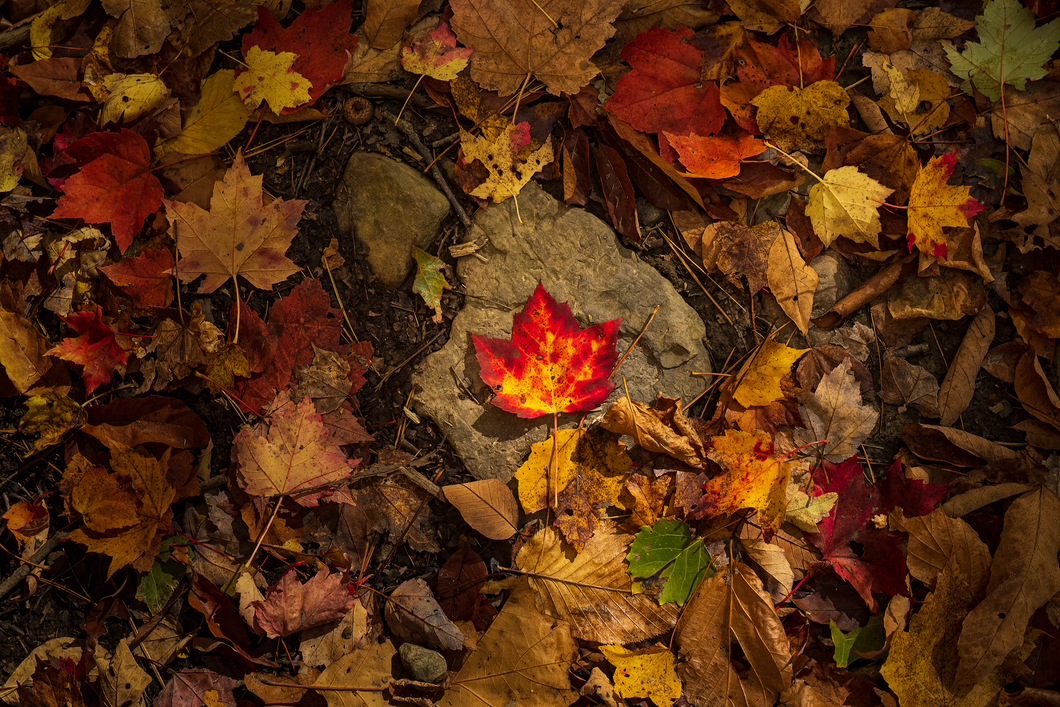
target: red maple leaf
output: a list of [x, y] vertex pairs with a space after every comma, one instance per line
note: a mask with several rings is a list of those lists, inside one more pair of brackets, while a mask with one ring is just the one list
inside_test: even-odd
[[796, 45], [786, 33], [777, 47], [750, 39], [736, 51], [736, 74], [740, 82], [752, 85], [759, 92], [774, 85], [782, 85], [801, 88], [821, 80], [833, 79], [835, 56], [823, 60], [817, 47], [810, 40], [803, 39]]
[[341, 310], [332, 307], [330, 297], [316, 280], [306, 279], [271, 308], [267, 325], [258, 326], [262, 321], [247, 308], [241, 311], [240, 342], [254, 371], [254, 362], [264, 360], [262, 373], [235, 388], [237, 395], [245, 403], [248, 410], [256, 414], [275, 397], [277, 392], [285, 389], [290, 384], [294, 367], [311, 363], [314, 357], [313, 347], [339, 352], [341, 332]]
[[[341, 78], [349, 55], [357, 48], [358, 36], [350, 34], [351, 20], [351, 0], [340, 0], [318, 10], [308, 9], [296, 18], [289, 27], [283, 28], [273, 14], [263, 6], [258, 5], [258, 20], [253, 31], [243, 37], [241, 49], [245, 57], [253, 45], [267, 51], [295, 53], [297, 57], [290, 69], [310, 81], [310, 104], [315, 102], [323, 93]], [[280, 112], [285, 114], [293, 112], [299, 108], [287, 108]]]
[[45, 353], [82, 366], [87, 396], [91, 396], [92, 392], [101, 384], [109, 383], [114, 372], [127, 361], [127, 354], [117, 342], [114, 331], [102, 321], [101, 309], [97, 306], [95, 312], [85, 311], [78, 312], [68, 317], [61, 317], [65, 323], [81, 335], [75, 338], [67, 338]]
[[814, 470], [815, 496], [834, 491], [839, 494], [835, 507], [818, 525], [819, 533], [809, 535], [808, 539], [819, 549], [838, 575], [852, 585], [875, 614], [879, 609], [872, 592], [907, 596], [905, 555], [899, 545], [903, 536], [880, 527], [873, 520], [878, 517], [884, 518], [897, 506], [902, 507], [907, 517], [923, 515], [931, 511], [949, 487], [905, 479], [899, 460], [891, 466], [884, 481], [878, 487], [866, 485], [863, 470], [854, 457], [840, 464], [826, 463]]
[[584, 411], [591, 409], [604, 400], [614, 387], [608, 377], [617, 360], [615, 348], [621, 318], [593, 325], [581, 331], [567, 303], [559, 303], [539, 284], [521, 312], [515, 315], [511, 340], [472, 335], [483, 380], [497, 391], [493, 404], [520, 417], [533, 418], [549, 413]]
[[349, 578], [346, 573], [331, 574], [327, 567], [323, 567], [303, 585], [298, 581], [298, 574], [292, 567], [283, 575], [278, 583], [269, 587], [264, 600], [251, 602], [254, 612], [255, 621], [265, 632], [269, 638], [285, 637], [299, 631], [342, 619], [357, 603], [356, 597], [350, 595], [348, 590]]
[[621, 55], [634, 69], [620, 78], [615, 91], [604, 106], [609, 112], [643, 132], [668, 132], [679, 135], [695, 134], [704, 136], [718, 132], [725, 120], [725, 111], [721, 104], [719, 88], [715, 82], [702, 80], [700, 65], [704, 53], [687, 42], [693, 35], [692, 29], [681, 27], [673, 31], [657, 27], [641, 34], [622, 49]]
[[73, 144], [67, 151], [75, 156], [96, 156], [85, 161], [80, 171], [64, 181], [61, 187], [63, 192], [52, 218], [77, 218], [89, 223], [110, 223], [114, 237], [121, 251], [125, 251], [147, 218], [158, 210], [163, 196], [162, 184], [150, 171], [151, 151], [147, 141], [139, 134], [123, 128], [120, 133], [93, 133]]
[[124, 258], [114, 265], [101, 267], [111, 281], [132, 297], [135, 305], [140, 308], [168, 306], [173, 301], [172, 272], [174, 258], [170, 250], [146, 250], [136, 257]]

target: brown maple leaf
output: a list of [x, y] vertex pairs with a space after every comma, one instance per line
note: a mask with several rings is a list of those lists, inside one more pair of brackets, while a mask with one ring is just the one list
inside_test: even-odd
[[332, 574], [327, 567], [321, 567], [319, 571], [304, 584], [299, 583], [297, 571], [288, 570], [277, 584], [269, 587], [264, 600], [251, 602], [256, 622], [270, 638], [284, 637], [308, 628], [339, 620], [356, 604], [356, 597], [350, 595], [348, 590], [349, 576], [344, 572]]
[[461, 42], [475, 50], [471, 57], [471, 77], [483, 87], [498, 91], [503, 95], [516, 94], [530, 72], [543, 82], [550, 94], [575, 93], [597, 73], [598, 68], [588, 60], [616, 32], [612, 24], [625, 4], [624, 0], [477, 0], [454, 0], [451, 4], [454, 13], [451, 24]]
[[261, 175], [253, 175], [238, 152], [223, 181], [215, 184], [209, 212], [192, 203], [164, 201], [171, 225], [171, 231], [181, 256], [176, 268], [177, 277], [187, 283], [204, 273], [206, 277], [198, 291], [205, 294], [213, 292], [229, 279], [241, 275], [256, 288], [268, 290], [300, 269], [284, 255], [297, 232], [297, 224], [307, 201], [278, 199], [267, 206], [262, 206]]

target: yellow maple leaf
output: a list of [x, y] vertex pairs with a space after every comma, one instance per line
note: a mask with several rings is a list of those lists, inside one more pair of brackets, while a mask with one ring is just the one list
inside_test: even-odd
[[818, 81], [803, 89], [781, 85], [768, 87], [750, 102], [758, 108], [756, 119], [759, 127], [766, 136], [773, 140], [785, 151], [801, 150], [814, 152], [823, 150], [826, 137], [832, 126], [848, 127], [850, 118], [845, 107], [851, 102], [844, 88], [832, 81]]
[[536, 173], [554, 160], [551, 142], [546, 141], [541, 147], [523, 154], [530, 145], [529, 123], [524, 122], [513, 125], [509, 124], [492, 141], [484, 136], [474, 136], [465, 131], [461, 131], [461, 149], [466, 162], [480, 161], [489, 173], [488, 179], [468, 193], [475, 197], [500, 202], [517, 195]]
[[112, 557], [108, 570], [107, 580], [121, 567], [133, 565], [136, 570], [147, 571], [160, 547], [161, 535], [168, 527], [175, 491], [166, 478], [171, 449], [167, 449], [160, 459], [133, 452], [121, 443], [110, 441], [112, 474], [95, 467], [84, 472], [74, 464], [63, 477], [72, 483], [69, 501], [69, 507], [82, 515], [87, 530], [77, 529], [70, 534], [70, 539], [85, 545], [91, 551]]
[[615, 693], [622, 698], [648, 698], [661, 707], [667, 707], [680, 697], [682, 688], [675, 669], [675, 658], [673, 652], [663, 644], [657, 642], [654, 646], [637, 650], [627, 649], [620, 645], [604, 645], [599, 648], [609, 662], [616, 667], [614, 677]]
[[632, 463], [622, 444], [613, 438], [608, 437], [603, 440], [591, 440], [586, 430], [572, 429], [557, 430], [556, 453], [556, 478], [549, 478], [554, 443], [552, 437], [532, 445], [529, 457], [515, 474], [518, 481], [518, 495], [525, 514], [533, 513], [551, 506], [555, 497], [566, 490], [573, 479], [580, 475], [595, 478], [602, 483], [607, 479], [605, 494], [613, 500], [618, 496]]
[[104, 86], [109, 92], [102, 109], [101, 118], [104, 125], [122, 120], [127, 124], [160, 107], [169, 94], [169, 90], [160, 77], [150, 74], [133, 74], [129, 75], [111, 74], [104, 79]]
[[911, 188], [908, 209], [908, 225], [907, 244], [910, 250], [915, 244], [921, 252], [941, 258], [947, 258], [948, 242], [943, 227], [968, 227], [968, 220], [984, 209], [977, 200], [970, 196], [970, 188], [946, 185], [956, 166], [956, 153], [950, 153], [932, 159], [918, 173]]
[[893, 191], [852, 166], [845, 166], [838, 169], [829, 170], [819, 182], [811, 188], [806, 212], [817, 235], [826, 246], [830, 246], [837, 237], [844, 236], [854, 241], [879, 246], [878, 238], [881, 228], [878, 210], [880, 206]]
[[262, 50], [257, 46], [252, 46], [246, 54], [247, 69], [235, 79], [235, 88], [249, 110], [255, 110], [264, 100], [275, 114], [279, 114], [283, 109], [297, 107], [310, 101], [309, 89], [312, 85], [308, 79], [292, 69], [293, 62], [297, 59], [297, 55], [291, 52], [275, 52]]
[[250, 115], [239, 95], [235, 93], [235, 78], [233, 70], [221, 70], [203, 80], [199, 101], [185, 119], [182, 131], [174, 137], [159, 141], [156, 148], [159, 153], [176, 152], [189, 155], [203, 155], [217, 150], [238, 134], [245, 124]]
[[792, 364], [810, 349], [794, 349], [768, 338], [744, 364], [735, 378], [735, 389], [732, 397], [741, 405], [748, 407], [767, 404], [784, 398], [780, 383], [781, 379], [790, 372]]

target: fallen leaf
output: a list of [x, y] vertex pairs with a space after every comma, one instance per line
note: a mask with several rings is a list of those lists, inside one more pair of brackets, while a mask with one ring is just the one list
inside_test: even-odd
[[484, 88], [497, 91], [502, 95], [516, 94], [529, 73], [543, 82], [550, 93], [557, 96], [562, 92], [574, 94], [597, 74], [598, 69], [589, 59], [615, 32], [612, 22], [622, 10], [625, 0], [588, 0], [578, 4], [557, 0], [457, 0], [451, 4], [453, 12], [451, 24], [461, 42], [475, 51], [471, 59], [471, 78]]
[[[320, 690], [329, 707], [380, 707], [385, 704], [379, 693], [393, 680], [394, 664], [397, 659], [397, 652], [391, 640], [387, 639], [381, 643], [374, 642], [366, 647], [360, 648], [329, 665], [310, 686], [334, 689]], [[376, 688], [371, 692], [358, 692], [357, 687]]]
[[173, 255], [169, 250], [156, 250], [148, 249], [133, 257], [123, 258], [114, 265], [100, 267], [110, 280], [133, 298], [135, 305], [142, 308], [153, 307], [167, 307], [173, 301], [172, 270], [174, 264]]
[[470, 548], [464, 547], [454, 552], [439, 570], [436, 591], [438, 601], [444, 613], [454, 621], [472, 621], [477, 625], [487, 625], [490, 619], [497, 613], [493, 606], [479, 590], [485, 585], [489, 574], [482, 558]]
[[102, 321], [102, 309], [97, 306], [94, 312], [88, 311], [78, 312], [68, 317], [61, 317], [65, 323], [81, 336], [65, 339], [45, 353], [83, 367], [86, 395], [90, 397], [99, 385], [109, 383], [115, 372], [124, 375], [124, 365], [127, 360], [127, 355], [116, 339], [116, 332]]
[[692, 176], [714, 179], [722, 179], [739, 175], [741, 160], [758, 155], [766, 150], [765, 144], [749, 133], [734, 135], [701, 136], [693, 132], [684, 136], [664, 131], [663, 135], [679, 156], [682, 163]]
[[931, 588], [935, 588], [938, 577], [948, 566], [951, 575], [964, 581], [971, 587], [984, 587], [988, 581], [991, 558], [989, 549], [970, 525], [960, 518], [950, 518], [941, 507], [924, 516], [908, 518], [900, 511], [893, 511], [889, 516], [890, 526], [894, 529], [908, 534], [907, 563], [910, 574]]
[[819, 282], [819, 277], [816, 271], [806, 264], [792, 234], [783, 229], [770, 248], [767, 269], [767, 279], [778, 304], [804, 335], [808, 332], [808, 327], [812, 312], [814, 296]]
[[786, 494], [791, 472], [791, 463], [774, 455], [773, 442], [766, 434], [757, 431], [753, 433], [730, 429], [722, 436], [714, 437], [707, 456], [721, 466], [723, 473], [710, 479], [703, 487], [703, 495], [686, 515], [690, 519], [730, 514], [745, 508], [753, 508], [759, 512], [759, 523], [768, 542], [784, 520], [786, 508]]
[[609, 408], [601, 420], [601, 427], [612, 432], [632, 436], [637, 445], [649, 451], [667, 454], [692, 467], [701, 469], [705, 467], [704, 450], [705, 445], [692, 425], [682, 412], [679, 399], [666, 398], [660, 394], [654, 409], [639, 401], [631, 401], [626, 397], [619, 398]]
[[161, 78], [153, 74], [116, 74], [108, 75], [104, 80], [104, 88], [109, 92], [103, 104], [100, 118], [102, 125], [117, 123], [132, 124], [143, 116], [153, 113], [160, 108], [169, 96], [169, 90]]
[[957, 646], [960, 658], [954, 678], [957, 685], [974, 685], [999, 668], [1010, 654], [1022, 645], [1030, 617], [1060, 589], [1060, 568], [1057, 564], [1057, 554], [1060, 550], [1060, 499], [1051, 491], [1043, 487], [1019, 497], [1009, 507], [1005, 514], [1005, 526], [991, 566], [985, 596], [965, 618]]
[[461, 132], [461, 152], [465, 162], [470, 163], [479, 160], [489, 176], [483, 182], [467, 193], [481, 199], [491, 199], [495, 202], [500, 202], [517, 195], [536, 173], [554, 160], [551, 142], [547, 141], [536, 149], [526, 149], [531, 143], [529, 123], [524, 122], [516, 124], [508, 123], [493, 141], [485, 135], [475, 136], [465, 131]]
[[151, 676], [139, 666], [128, 645], [128, 639], [122, 638], [110, 658], [99, 661], [97, 689], [101, 707], [121, 707], [140, 704], [145, 690], [151, 683]]
[[307, 665], [321, 667], [329, 665], [352, 653], [365, 637], [368, 629], [368, 613], [361, 602], [356, 602], [354, 606], [340, 621], [327, 623], [315, 628], [306, 629], [302, 634], [298, 649], [302, 655], [302, 659]]
[[338, 411], [349, 397], [352, 386], [349, 376], [351, 366], [344, 358], [334, 351], [320, 349], [311, 343], [314, 356], [312, 363], [307, 365], [295, 366], [292, 372], [297, 385], [290, 394], [293, 399], [308, 396], [312, 398], [317, 412], [324, 414]]
[[975, 18], [980, 42], [966, 42], [963, 54], [944, 42], [943, 47], [951, 64], [950, 70], [959, 77], [972, 80], [976, 88], [992, 101], [1000, 101], [1002, 86], [1009, 84], [1020, 90], [1024, 90], [1027, 80], [1039, 80], [1047, 74], [1044, 66], [1060, 45], [1060, 21], [1056, 20], [1037, 28], [1034, 13], [1015, 0], [990, 0], [984, 5], [982, 13]]
[[[626, 453], [624, 445], [613, 436], [599, 430], [581, 431], [574, 439], [573, 449], [570, 453], [568, 470], [574, 472], [555, 498], [556, 524], [568, 542], [581, 551], [595, 531], [600, 520], [605, 515], [607, 508], [616, 502], [629, 473], [631, 461]], [[520, 480], [520, 492], [522, 495], [522, 480]]]
[[208, 669], [184, 669], [174, 672], [157, 697], [157, 704], [175, 707], [190, 707], [195, 704], [212, 707], [235, 703], [234, 690], [242, 685], [242, 681], [220, 674]]
[[613, 528], [606, 522], [601, 525], [582, 551], [576, 554], [555, 529], [547, 527], [539, 531], [523, 545], [516, 558], [516, 565], [529, 575], [539, 609], [553, 618], [570, 622], [573, 635], [583, 640], [605, 643], [629, 643], [660, 635], [673, 627], [679, 610], [676, 604], [659, 605], [646, 595], [633, 595], [630, 589], [631, 583], [624, 561], [632, 536], [614, 532]]
[[789, 496], [785, 516], [785, 520], [792, 523], [805, 532], [810, 533], [818, 532], [818, 523], [832, 511], [839, 497], [837, 492], [828, 492], [812, 498], [802, 491], [797, 490]]
[[508, 340], [472, 335], [483, 381], [498, 391], [492, 401], [497, 407], [525, 418], [533, 418], [549, 413], [585, 411], [591, 409], [604, 400], [615, 386], [607, 377], [617, 361], [615, 346], [621, 319], [612, 320], [581, 330], [567, 303], [557, 303], [539, 282], [522, 311], [514, 316], [512, 339]]
[[685, 604], [704, 578], [713, 572], [711, 559], [705, 548], [702, 537], [692, 542], [688, 525], [684, 521], [673, 519], [661, 519], [651, 527], [644, 527], [635, 535], [626, 558], [629, 564], [628, 573], [633, 580], [632, 589], [637, 595], [647, 590], [649, 586], [662, 586], [656, 597], [660, 605], [674, 601], [679, 607]]
[[880, 398], [885, 402], [899, 406], [899, 412], [905, 412], [906, 406], [913, 405], [926, 415], [935, 416], [938, 412], [939, 385], [936, 378], [922, 367], [895, 356], [889, 351], [885, 354], [881, 376]]
[[[295, 102], [283, 109], [282, 113], [292, 113], [302, 102], [315, 103], [326, 90], [340, 81], [348, 58], [357, 47], [358, 37], [350, 32], [352, 21], [350, 0], [339, 0], [318, 9], [311, 7], [298, 14], [288, 27], [282, 27], [275, 15], [263, 6], [258, 5], [258, 20], [253, 31], [243, 36], [241, 47], [248, 64], [254, 47], [278, 55], [293, 54], [292, 62], [289, 66], [290, 75], [283, 79], [295, 82], [294, 76], [299, 76], [302, 84], [297, 87], [299, 95]], [[270, 101], [273, 111], [278, 114], [282, 111]], [[237, 80], [237, 87], [242, 75]]]
[[232, 442], [239, 460], [238, 478], [241, 486], [248, 494], [263, 496], [288, 495], [300, 505], [308, 507], [316, 506], [322, 496], [329, 491], [316, 488], [347, 479], [358, 461], [348, 460], [331, 438], [308, 396], [298, 403], [291, 402], [284, 393], [277, 396], [275, 411], [271, 416], [266, 437], [245, 426]]
[[348, 501], [340, 497], [335, 500], [343, 501], [337, 527], [331, 542], [347, 551], [351, 549], [358, 562], [379, 535], [392, 545], [403, 540], [414, 550], [420, 552], [438, 552], [439, 548], [429, 522], [430, 510], [426, 504], [430, 497], [427, 492], [407, 479], [404, 475], [393, 475], [384, 479], [360, 484], [354, 483], [350, 489]]
[[608, 145], [599, 145], [596, 154], [596, 165], [601, 184], [604, 201], [607, 205], [609, 217], [616, 231], [634, 243], [640, 243], [641, 237], [639, 219], [635, 201], [636, 193], [630, 180], [626, 163], [619, 151]]
[[1028, 350], [1022, 356], [1016, 368], [1014, 384], [1017, 397], [1030, 414], [1060, 430], [1060, 398], [1047, 377], [1038, 358], [1033, 351]]
[[938, 402], [941, 426], [953, 425], [971, 402], [976, 390], [976, 379], [983, 361], [992, 343], [994, 336], [994, 314], [988, 304], [974, 318], [965, 334], [940, 387], [938, 395]]
[[275, 114], [297, 108], [310, 102], [310, 81], [292, 68], [298, 57], [293, 52], [276, 52], [264, 50], [254, 44], [245, 54], [246, 69], [234, 78], [234, 88], [242, 99], [248, 110], [256, 110], [264, 101]]
[[253, 176], [238, 152], [223, 181], [214, 185], [211, 209], [207, 211], [194, 204], [165, 201], [171, 231], [181, 256], [176, 269], [177, 276], [184, 282], [190, 282], [201, 274], [207, 275], [197, 292], [204, 294], [213, 292], [230, 278], [241, 275], [258, 289], [268, 289], [299, 270], [284, 254], [297, 232], [297, 224], [307, 201], [278, 199], [263, 207], [261, 192], [262, 176]]
[[145, 221], [163, 202], [163, 190], [161, 184], [151, 171], [151, 151], [146, 140], [139, 134], [123, 127], [119, 133], [93, 133], [77, 141], [63, 152], [67, 159], [72, 159], [81, 166], [81, 170], [64, 181], [60, 187], [63, 192], [51, 216], [55, 218], [78, 218], [90, 223], [109, 223], [119, 248], [124, 251], [128, 248]]
[[55, 361], [48, 357], [49, 341], [27, 320], [13, 313], [0, 309], [0, 361], [5, 373], [19, 393], [27, 393], [51, 368]]
[[403, 34], [415, 21], [418, 15], [419, 5], [415, 0], [368, 0], [363, 8], [365, 16], [363, 30], [371, 48], [378, 50], [387, 50], [401, 40]]
[[118, 23], [113, 32], [112, 50], [117, 57], [130, 59], [158, 52], [169, 35], [173, 25], [179, 25], [183, 19], [186, 11], [185, 6], [173, 5], [162, 0], [107, 0], [102, 6], [111, 17], [119, 18]]
[[613, 94], [606, 100], [605, 109], [641, 132], [708, 135], [718, 132], [725, 120], [725, 113], [720, 101], [719, 89], [715, 81], [702, 81], [700, 67], [703, 53], [688, 41], [694, 32], [685, 26], [673, 31], [656, 27], [640, 35], [621, 50], [622, 57], [633, 69], [619, 79]]
[[1031, 326], [1049, 338], [1060, 338], [1060, 278], [1055, 274], [1039, 270], [1031, 273], [1020, 282], [1018, 289], [1025, 303], [1034, 310], [1036, 316], [1030, 321]]
[[765, 340], [748, 358], [727, 387], [731, 392], [732, 398], [745, 407], [766, 405], [785, 398], [781, 385], [781, 379], [789, 375], [792, 365], [810, 349], [797, 349], [789, 347], [770, 338]]
[[264, 600], [253, 602], [255, 622], [269, 638], [282, 638], [303, 630], [341, 619], [354, 607], [358, 600], [349, 593], [350, 578], [346, 572], [333, 573], [326, 567], [321, 567], [316, 574], [303, 584], [299, 582], [298, 573], [292, 568], [286, 571], [277, 583], [268, 588]]
[[819, 152], [824, 150], [826, 136], [833, 126], [847, 127], [850, 123], [846, 108], [850, 100], [845, 90], [833, 81], [818, 81], [803, 89], [784, 86], [772, 86], [759, 93], [750, 103], [758, 108], [757, 121], [760, 130], [787, 152], [800, 151]]
[[795, 429], [796, 443], [800, 445], [815, 444], [819, 456], [830, 461], [840, 462], [856, 455], [861, 444], [872, 432], [880, 415], [870, 406], [862, 405], [860, 387], [851, 369], [849, 361], [845, 360], [824, 377], [814, 392], [800, 390], [796, 393], [803, 406], [801, 412], [806, 429]]
[[905, 8], [888, 8], [873, 17], [869, 24], [872, 28], [868, 33], [869, 43], [873, 50], [889, 54], [898, 51], [910, 49], [913, 39], [913, 31], [917, 18], [916, 12]]
[[417, 273], [413, 286], [413, 291], [421, 296], [429, 308], [433, 309], [435, 313], [431, 320], [438, 324], [442, 323], [441, 297], [444, 289], [451, 287], [440, 270], [446, 266], [441, 260], [413, 246], [412, 254], [417, 264]]
[[970, 189], [966, 187], [954, 187], [946, 184], [956, 167], [956, 153], [949, 153], [940, 157], [933, 157], [926, 166], [922, 167], [913, 184], [909, 197], [907, 245], [911, 251], [914, 244], [923, 253], [942, 258], [947, 258], [948, 241], [943, 231], [944, 227], [968, 227], [968, 220], [986, 208], [969, 195]]
[[443, 497], [456, 507], [466, 522], [474, 529], [491, 539], [498, 540], [506, 540], [518, 531], [518, 505], [510, 490], [499, 479], [487, 479], [461, 484], [449, 485], [442, 488]]
[[[684, 611], [673, 635], [682, 661], [677, 671], [684, 684], [684, 697], [695, 704], [765, 705], [774, 703], [777, 697], [792, 682], [792, 670], [789, 658], [788, 638], [768, 594], [763, 590], [761, 581], [749, 567], [740, 563], [730, 563], [726, 568], [705, 580]], [[738, 644], [751, 668], [742, 680], [732, 662], [734, 644]]]
[[452, 651], [461, 650], [464, 645], [465, 637], [458, 627], [445, 615], [426, 582], [418, 578], [405, 581], [392, 592], [387, 602], [385, 611], [387, 624], [398, 637], [404, 640], [420, 644], [424, 643], [433, 648]]
[[[667, 29], [674, 29], [683, 26], [698, 30], [717, 21], [718, 15], [712, 10], [704, 8], [694, 0], [627, 0], [620, 15], [613, 23], [626, 38], [632, 38], [655, 27], [663, 27]], [[717, 79], [716, 75], [705, 78]]]
[[233, 70], [221, 69], [203, 80], [199, 99], [184, 119], [182, 131], [175, 136], [158, 142], [155, 147], [160, 153], [175, 152], [188, 155], [200, 155], [213, 152], [226, 144], [240, 132], [249, 118], [249, 113], [244, 103], [235, 91], [235, 75]]
[[449, 27], [448, 23], [443, 22], [435, 29], [427, 33], [426, 37], [410, 47], [404, 47], [401, 54], [401, 64], [406, 71], [430, 77], [440, 81], [451, 81], [466, 67], [473, 50], [469, 48], [458, 48], [455, 37]]
[[837, 237], [844, 236], [858, 243], [868, 243], [878, 248], [881, 228], [878, 209], [893, 191], [850, 165], [827, 171], [823, 179], [811, 188], [809, 203], [805, 213], [813, 225], [814, 231], [826, 247], [831, 245]]
[[438, 702], [442, 707], [463, 707], [470, 704], [501, 705], [515, 704], [536, 707], [572, 704], [579, 696], [570, 686], [568, 672], [577, 651], [577, 645], [571, 634], [571, 624], [543, 614], [535, 606], [534, 593], [525, 579], [520, 579], [499, 614], [450, 682], [450, 686]]
[[681, 682], [678, 678], [675, 669], [675, 656], [669, 648], [659, 642], [650, 647], [634, 650], [627, 649], [620, 645], [602, 645], [600, 650], [611, 664], [615, 666], [615, 694], [624, 698], [647, 698], [657, 705], [669, 705], [681, 696]]

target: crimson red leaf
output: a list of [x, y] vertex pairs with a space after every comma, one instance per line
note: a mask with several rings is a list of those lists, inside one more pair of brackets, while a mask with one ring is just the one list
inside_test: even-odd
[[635, 193], [629, 178], [625, 163], [618, 151], [608, 145], [599, 145], [596, 156], [596, 166], [601, 181], [603, 194], [612, 224], [616, 230], [631, 241], [637, 243], [641, 241], [638, 216], [635, 203]]
[[86, 311], [78, 312], [68, 317], [60, 317], [81, 336], [65, 339], [46, 353], [82, 366], [86, 389], [86, 396], [90, 397], [93, 391], [101, 384], [109, 383], [114, 372], [119, 369], [123, 372], [127, 357], [126, 353], [116, 341], [115, 332], [103, 322], [101, 309], [97, 306], [95, 312]]
[[110, 223], [116, 241], [121, 251], [126, 250], [147, 218], [158, 210], [163, 196], [162, 183], [150, 172], [151, 152], [146, 140], [138, 134], [123, 128], [120, 133], [92, 133], [71, 146], [70, 151], [98, 155], [62, 184], [63, 195], [51, 217], [81, 219], [89, 223]]
[[174, 258], [169, 250], [146, 250], [136, 257], [124, 258], [115, 264], [101, 268], [114, 283], [133, 297], [135, 306], [143, 308], [168, 306], [173, 301], [172, 272]]

